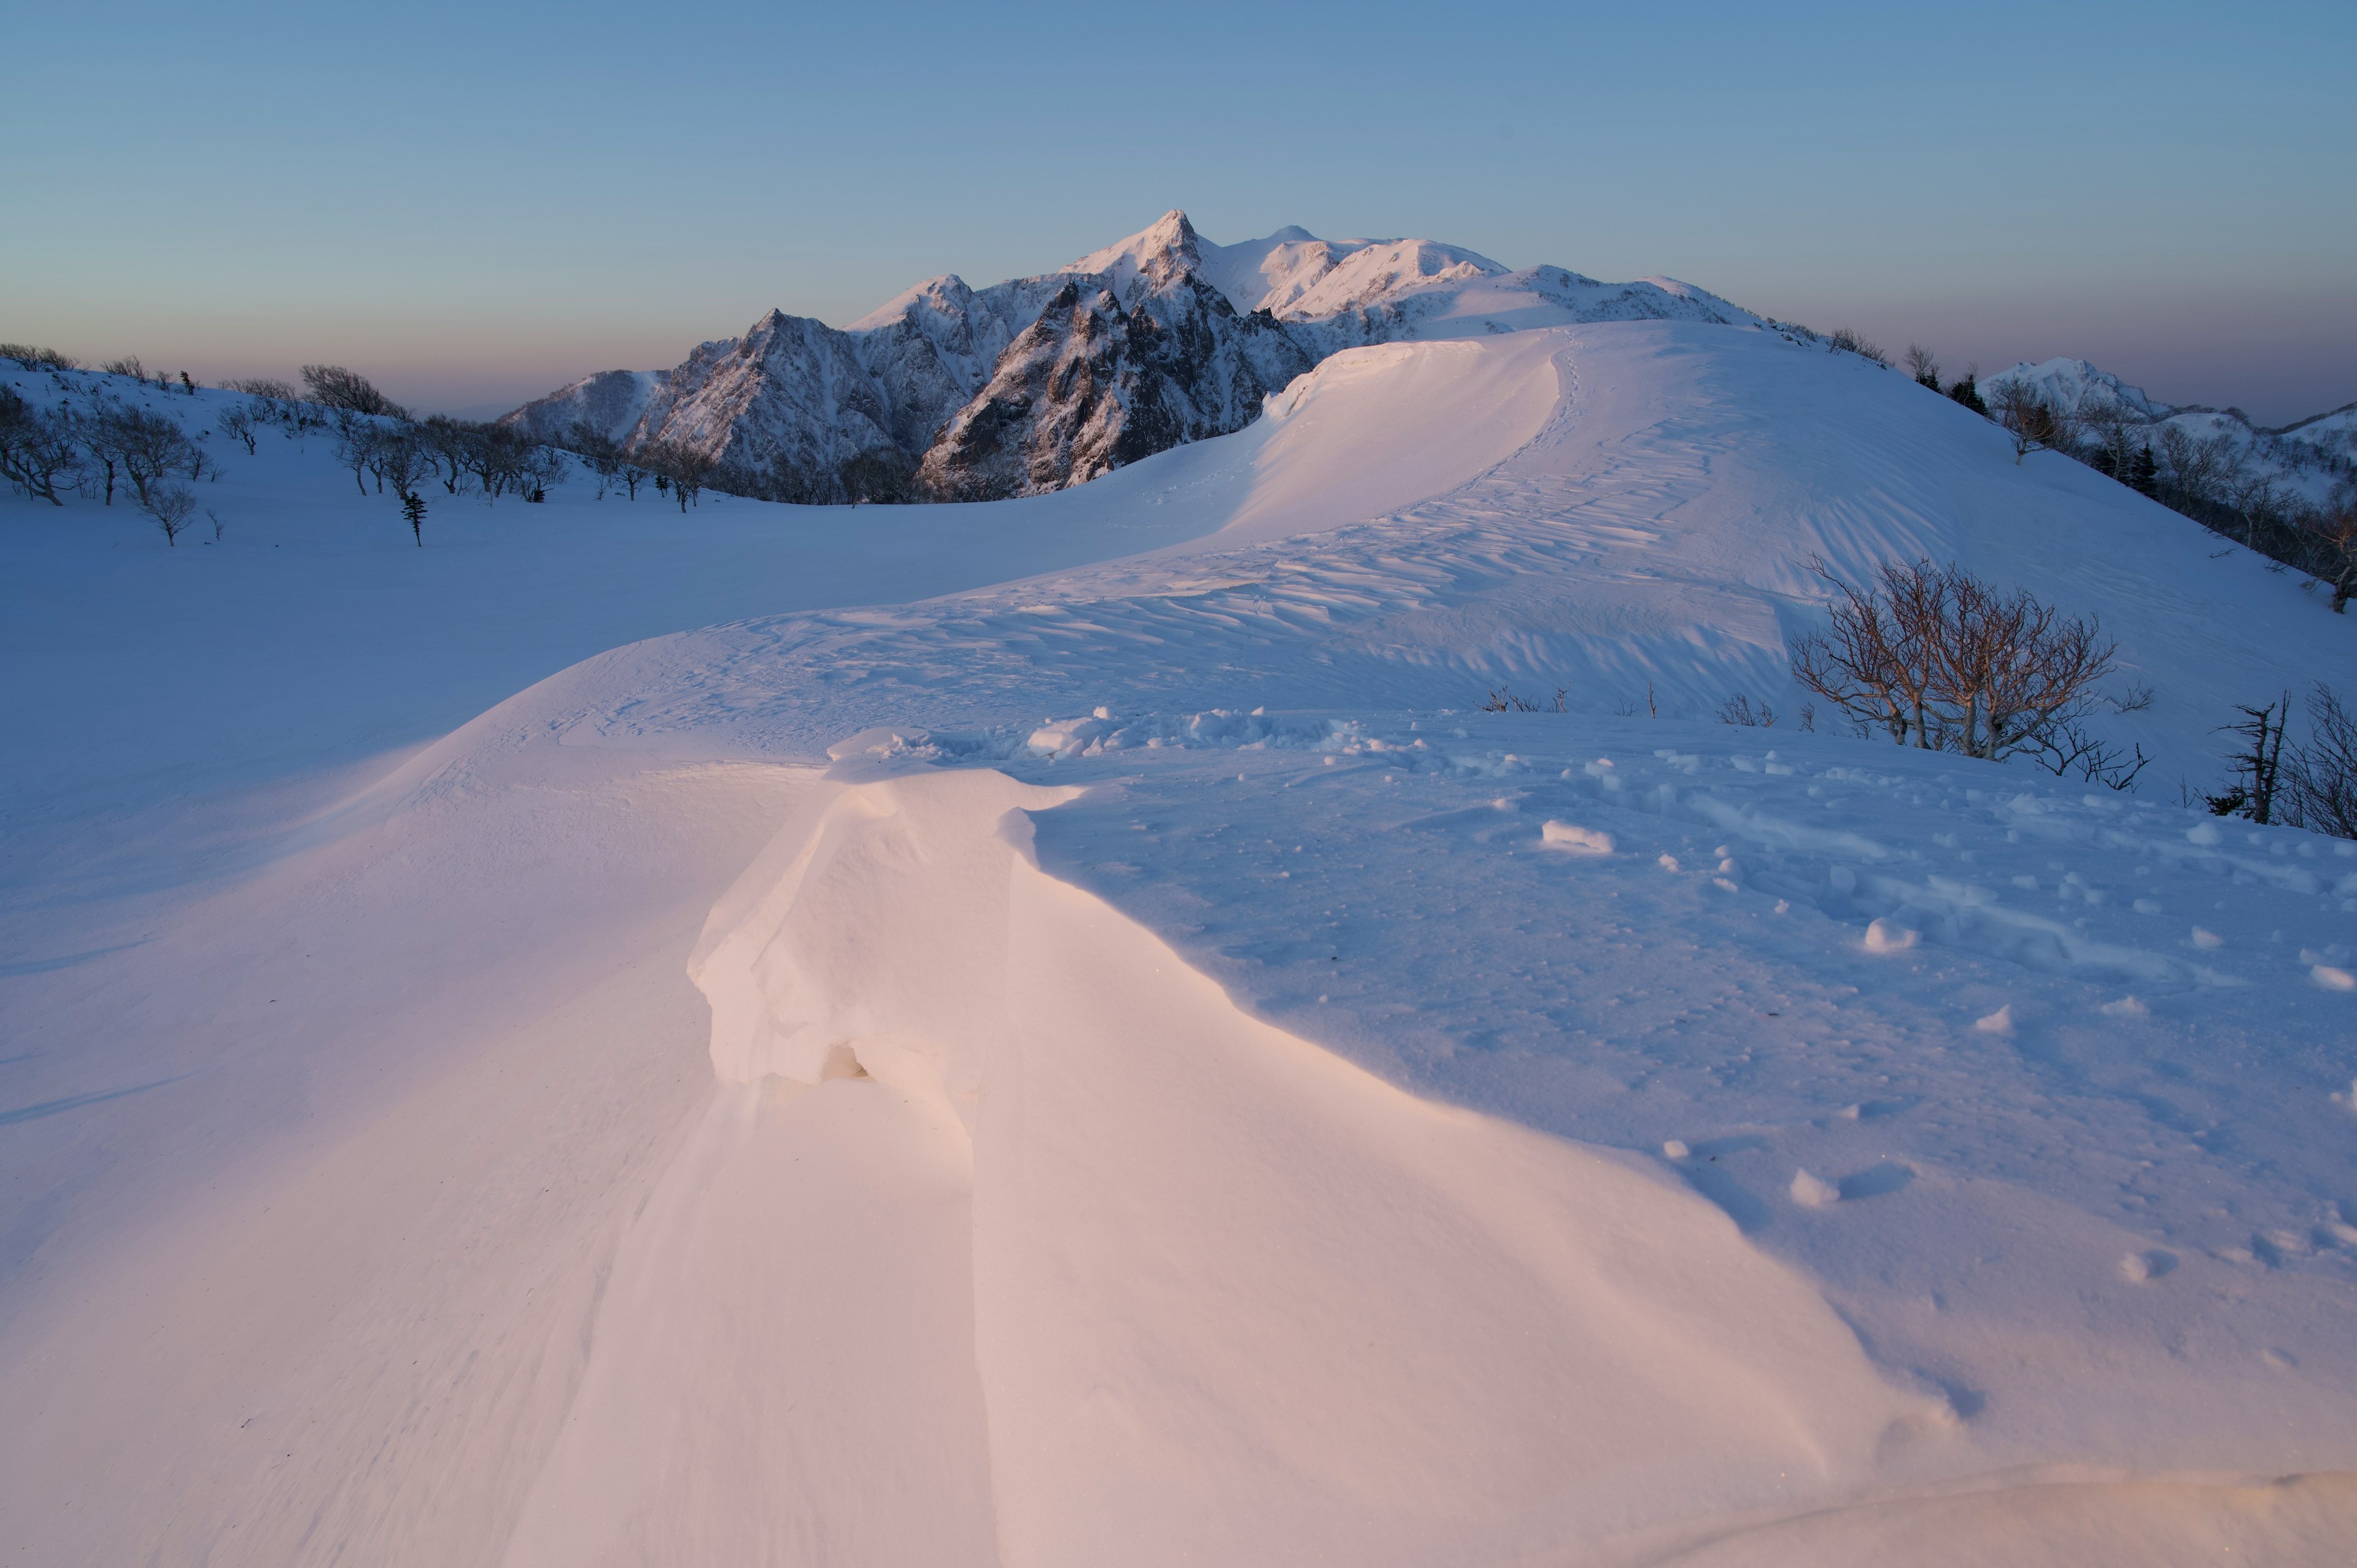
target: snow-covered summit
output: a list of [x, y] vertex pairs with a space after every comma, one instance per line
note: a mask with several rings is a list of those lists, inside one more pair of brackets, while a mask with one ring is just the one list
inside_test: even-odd
[[[1295, 225], [1227, 246], [1204, 239], [1176, 208], [1145, 229], [1048, 273], [974, 289], [952, 274], [918, 283], [843, 329], [774, 311], [744, 338], [706, 344], [673, 372], [602, 372], [506, 416], [554, 438], [583, 420], [634, 448], [662, 442], [688, 446], [714, 459], [735, 488], [777, 499], [813, 500], [996, 495], [1064, 488], [1173, 445], [1240, 428], [1289, 377], [1340, 349], [1389, 341], [1471, 336], [1601, 320], [1670, 318], [1752, 326], [1751, 315], [1692, 285], [1659, 278], [1608, 285], [1552, 265], [1515, 271], [1469, 250], [1421, 238], [1325, 241]], [[1131, 318], [1144, 309], [1157, 325], [1130, 342]], [[1040, 340], [1040, 324], [1053, 317], [1052, 343]]]

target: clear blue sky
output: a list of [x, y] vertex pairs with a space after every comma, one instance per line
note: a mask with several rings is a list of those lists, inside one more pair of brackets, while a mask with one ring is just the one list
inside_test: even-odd
[[341, 360], [425, 407], [505, 405], [595, 368], [667, 366], [774, 306], [842, 324], [917, 279], [953, 270], [975, 285], [1055, 266], [1182, 206], [1209, 238], [1232, 241], [1295, 222], [1328, 236], [1416, 234], [1470, 246], [1512, 266], [1551, 262], [1609, 279], [1667, 273], [1772, 315], [1933, 347], [1954, 367], [2073, 353], [2172, 398], [2236, 404], [2277, 421], [2357, 399], [2357, 4], [1612, 5], [666, 5], [10, 4], [5, 13], [12, 70], [0, 107], [0, 335], [96, 358], [128, 352], [207, 379]]

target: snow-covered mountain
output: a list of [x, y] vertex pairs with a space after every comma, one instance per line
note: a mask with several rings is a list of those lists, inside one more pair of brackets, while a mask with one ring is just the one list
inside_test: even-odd
[[2145, 428], [2139, 434], [2160, 452], [2172, 428], [2192, 442], [2213, 444], [2213, 464], [2243, 487], [2266, 482], [2306, 501], [2321, 504], [2357, 476], [2357, 403], [2277, 428], [2258, 426], [2241, 409], [2167, 403], [2083, 360], [2064, 357], [2036, 363], [2022, 362], [1983, 380], [1985, 393], [2007, 381], [2028, 386], [2062, 409], [2083, 414], [2104, 405], [2116, 405]]
[[1091, 479], [1137, 458], [1250, 424], [1266, 395], [1340, 348], [1609, 320], [1666, 318], [1747, 324], [1755, 318], [1714, 295], [1666, 278], [1609, 285], [1550, 265], [1516, 272], [1467, 250], [1423, 240], [1322, 241], [1296, 227], [1225, 247], [1203, 240], [1175, 209], [1146, 229], [1049, 274], [973, 289], [952, 274], [921, 283], [844, 329], [772, 311], [742, 338], [705, 343], [672, 372], [601, 372], [506, 415], [546, 439], [564, 440], [578, 422], [635, 450], [659, 442], [683, 446], [717, 461], [730, 488], [772, 499], [815, 501], [922, 497], [967, 499], [1044, 492]]

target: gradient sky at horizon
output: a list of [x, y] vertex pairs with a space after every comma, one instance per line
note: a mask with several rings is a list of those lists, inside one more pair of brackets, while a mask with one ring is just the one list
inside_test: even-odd
[[13, 72], [0, 172], [0, 338], [221, 378], [347, 362], [420, 408], [490, 413], [596, 369], [665, 367], [775, 306], [843, 325], [920, 278], [954, 271], [974, 285], [1050, 269], [1182, 206], [1207, 237], [1230, 242], [1296, 223], [1326, 236], [1418, 235], [1466, 245], [1514, 267], [1551, 262], [1608, 280], [1668, 274], [1781, 317], [1934, 348], [1953, 369], [2067, 354], [2088, 358], [2169, 401], [2235, 404], [2273, 424], [2357, 400], [2356, 7], [2349, 5], [1633, 5], [1029, 7], [425, 4], [369, 10], [231, 1], [209, 7], [86, 3], [9, 9]]

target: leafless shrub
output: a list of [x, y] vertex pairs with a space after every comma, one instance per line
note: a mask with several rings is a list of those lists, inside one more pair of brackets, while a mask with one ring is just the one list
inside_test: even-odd
[[1483, 712], [1507, 712], [1532, 713], [1551, 711], [1557, 713], [1566, 712], [1567, 687], [1557, 687], [1550, 705], [1512, 693], [1509, 683], [1489, 692], [1478, 710]]
[[397, 429], [381, 430], [370, 455], [370, 466], [379, 483], [380, 494], [387, 485], [405, 502], [415, 493], [417, 485], [436, 470], [433, 458], [411, 432]]
[[2288, 691], [2276, 701], [2258, 706], [2237, 705], [2242, 720], [2221, 727], [2222, 732], [2241, 737], [2243, 748], [2229, 758], [2234, 769], [2233, 782], [2222, 794], [2203, 797], [2213, 815], [2243, 817], [2262, 824], [2271, 823], [2281, 784], [2283, 750], [2287, 734], [2291, 703]]
[[2357, 717], [2328, 686], [2319, 682], [2311, 693], [2307, 703], [2311, 733], [2309, 738], [2295, 751], [2283, 787], [2286, 822], [2345, 839], [2357, 839]]
[[201, 457], [177, 421], [144, 409], [113, 407], [98, 416], [142, 507], [151, 508], [151, 489], [160, 481], [184, 470], [193, 478], [201, 472]]
[[76, 432], [76, 422], [62, 410], [55, 414], [45, 413], [10, 388], [0, 386], [0, 476], [25, 491], [29, 499], [46, 499], [59, 507], [64, 504], [58, 493], [59, 482], [74, 483], [81, 472], [82, 452]]
[[700, 490], [716, 465], [716, 459], [681, 444], [660, 442], [643, 445], [636, 455], [641, 463], [657, 477], [660, 485], [667, 485], [683, 513], [691, 504], [697, 504]]
[[80, 360], [51, 349], [15, 343], [0, 343], [0, 360], [11, 360], [26, 371], [73, 371], [81, 368]]
[[102, 373], [122, 376], [144, 381], [148, 377], [139, 358], [135, 355], [121, 357], [105, 362], [101, 368]]
[[310, 400], [328, 408], [347, 411], [354, 413], [406, 419], [409, 413], [378, 390], [362, 374], [339, 366], [314, 364], [302, 366], [300, 373]]
[[1886, 563], [1863, 589], [1843, 582], [1819, 559], [1810, 567], [1836, 592], [1828, 628], [1796, 639], [1792, 650], [1796, 680], [1861, 725], [1879, 727], [1897, 743], [1999, 761], [2026, 752], [2054, 766], [2057, 754], [2083, 760], [2084, 751], [2058, 736], [2060, 727], [2083, 722], [2100, 705], [2128, 712], [2150, 700], [2144, 693], [2107, 703], [2096, 687], [2115, 667], [2116, 644], [2103, 637], [2097, 620], [2065, 617], [2020, 588], [2007, 593], [1953, 564]]
[[1842, 327], [1833, 331], [1828, 341], [1831, 349], [1851, 352], [1886, 368], [1889, 366], [1889, 360], [1879, 348], [1849, 328]]
[[1940, 365], [1932, 351], [1919, 344], [1910, 343], [1904, 356], [1904, 362], [1910, 375], [1921, 384], [1935, 392], [1943, 391]]
[[167, 546], [176, 544], [178, 534], [185, 530], [197, 504], [194, 495], [186, 486], [156, 482], [141, 491], [141, 505], [156, 521], [167, 538]]
[[2309, 526], [2325, 548], [2328, 557], [2325, 579], [2332, 586], [2331, 610], [2343, 614], [2351, 598], [2357, 596], [2357, 496], [2344, 492], [2336, 496], [2333, 507], [2316, 515]]
[[603, 431], [585, 421], [576, 421], [566, 433], [565, 441], [569, 449], [581, 457], [597, 479], [597, 499], [603, 500], [608, 485], [618, 481], [625, 463], [620, 445]]
[[2030, 452], [2045, 449], [2067, 449], [2072, 442], [2072, 413], [2018, 379], [2001, 380], [1987, 399], [1988, 411], [2012, 440], [2018, 464]]
[[2240, 482], [2244, 459], [2238, 444], [2224, 432], [2197, 438], [2182, 426], [2172, 424], [2162, 427], [2160, 458], [2171, 487], [2192, 501], [2223, 504], [2229, 492]]
[[230, 379], [220, 383], [223, 389], [277, 402], [291, 403], [298, 401], [300, 394], [291, 383], [277, 379], [256, 377]]
[[1747, 695], [1738, 694], [1728, 698], [1717, 710], [1717, 717], [1721, 724], [1748, 727], [1773, 727], [1778, 720], [1773, 709], [1763, 702], [1755, 707]]
[[250, 455], [255, 455], [259, 423], [251, 406], [244, 404], [232, 404], [220, 412], [216, 422], [218, 429], [244, 445]]

